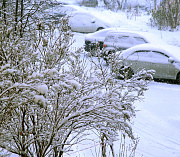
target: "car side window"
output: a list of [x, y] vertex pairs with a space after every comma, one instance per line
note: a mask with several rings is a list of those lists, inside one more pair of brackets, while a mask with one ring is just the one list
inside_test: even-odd
[[141, 37], [133, 37], [133, 40], [135, 44], [143, 44], [148, 42], [144, 41], [146, 40]]
[[121, 40], [125, 40], [129, 38], [129, 36], [118, 36], [118, 39]]
[[116, 38], [112, 35], [108, 35], [105, 39], [105, 41], [114, 41], [115, 39]]
[[74, 20], [79, 22], [82, 23], [90, 23], [91, 21], [91, 17], [87, 15], [82, 15], [84, 14], [80, 15], [82, 14], [77, 14], [73, 17], [75, 17]]
[[130, 37], [128, 36], [119, 36], [117, 37], [118, 41], [119, 42], [124, 43], [122, 42], [127, 42], [127, 39], [128, 41]]
[[150, 51], [146, 50], [139, 50], [141, 51], [136, 51], [131, 54], [131, 55], [127, 58], [131, 60], [144, 61], [149, 61], [149, 60], [151, 56]]
[[157, 63], [168, 63], [168, 59], [170, 57], [165, 54], [161, 52], [155, 51], [150, 52], [152, 53], [152, 62]]

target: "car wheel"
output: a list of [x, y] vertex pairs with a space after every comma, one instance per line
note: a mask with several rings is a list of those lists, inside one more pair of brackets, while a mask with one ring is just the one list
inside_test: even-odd
[[92, 56], [97, 56], [97, 45], [94, 43], [91, 44], [90, 52]]
[[92, 56], [97, 56], [97, 52], [96, 48], [92, 48], [90, 52]]
[[101, 51], [103, 48], [104, 42], [99, 42], [99, 45]]
[[113, 50], [109, 50], [111, 51], [104, 51], [103, 53], [103, 57], [107, 64], [111, 59], [111, 54], [116, 52]]
[[98, 27], [96, 31], [98, 31], [104, 29], [103, 27]]
[[[123, 79], [130, 79], [134, 73], [132, 69], [130, 67], [126, 67], [122, 66], [119, 71], [120, 74], [124, 76]], [[120, 78], [122, 78], [121, 75]]]
[[108, 65], [109, 61], [109, 52], [108, 51], [104, 51], [102, 54], [103, 59], [105, 60], [107, 65]]
[[180, 71], [177, 75], [176, 80], [177, 83], [180, 84]]

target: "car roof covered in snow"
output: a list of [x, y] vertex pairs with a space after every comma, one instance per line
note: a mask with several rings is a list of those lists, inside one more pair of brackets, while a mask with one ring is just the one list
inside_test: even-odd
[[123, 51], [122, 51], [121, 55], [124, 57], [122, 58], [127, 57], [133, 53], [133, 52], [142, 50], [149, 51], [147, 50], [154, 51], [158, 51], [163, 53], [170, 57], [173, 57], [175, 60], [180, 62], [180, 47], [170, 45], [166, 44], [159, 44], [145, 43], [147, 44], [143, 44], [137, 45]]
[[135, 35], [141, 37], [142, 37], [147, 41], [145, 42], [152, 43], [159, 43], [164, 44], [163, 40], [160, 39], [160, 38], [153, 34], [147, 31], [141, 30], [135, 30], [124, 29], [120, 30], [110, 31], [106, 34], [106, 36], [118, 34], [116, 35], [120, 34], [129, 35]]
[[120, 29], [120, 27], [110, 27], [112, 28], [108, 28], [102, 29], [93, 33], [90, 33], [85, 36], [85, 39], [89, 39], [100, 36], [104, 36], [104, 38], [107, 32]]

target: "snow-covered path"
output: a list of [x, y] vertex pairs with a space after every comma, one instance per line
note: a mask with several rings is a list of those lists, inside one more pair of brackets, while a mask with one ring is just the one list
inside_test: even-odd
[[135, 133], [140, 137], [140, 140], [137, 151], [137, 157], [142, 155], [146, 157], [180, 157], [180, 100], [179, 96], [180, 90], [180, 85], [169, 84], [163, 83], [154, 82], [149, 85], [149, 90], [145, 92], [145, 98], [143, 102], [136, 102], [137, 109], [141, 110], [137, 114], [133, 128]]

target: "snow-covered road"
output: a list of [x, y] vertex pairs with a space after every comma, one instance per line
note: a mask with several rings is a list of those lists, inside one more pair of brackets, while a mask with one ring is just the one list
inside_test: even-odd
[[180, 85], [171, 84], [155, 82], [151, 82], [149, 86], [149, 90], [145, 92], [145, 98], [143, 102], [136, 102], [137, 109], [141, 110], [137, 114], [135, 121], [134, 127], [134, 131], [140, 138], [140, 140], [137, 151], [137, 156], [142, 155], [146, 157], [180, 157], [180, 96], [179, 98], [180, 92]]

